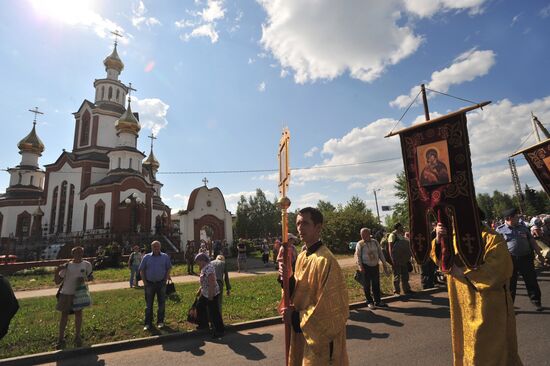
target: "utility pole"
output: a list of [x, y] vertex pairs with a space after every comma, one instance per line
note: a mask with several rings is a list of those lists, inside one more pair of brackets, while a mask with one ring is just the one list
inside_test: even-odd
[[380, 189], [373, 189], [375, 200], [376, 207], [377, 213], [378, 224], [380, 225], [381, 223], [380, 217], [378, 204], [377, 199], [377, 191], [380, 191]]

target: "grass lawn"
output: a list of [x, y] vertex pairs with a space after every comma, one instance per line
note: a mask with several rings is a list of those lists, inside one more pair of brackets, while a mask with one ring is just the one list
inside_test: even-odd
[[[127, 339], [140, 338], [152, 334], [142, 330], [145, 304], [142, 289], [124, 289], [92, 293], [93, 305], [84, 311], [83, 334], [84, 342], [89, 345]], [[20, 309], [11, 324], [9, 333], [0, 343], [0, 358], [4, 358], [54, 350], [58, 331], [59, 314], [55, 310], [56, 297], [52, 297], [33, 298], [20, 300]], [[224, 296], [223, 316], [226, 324], [269, 317], [278, 315], [276, 309], [280, 299], [280, 287], [275, 278], [275, 274], [233, 280], [231, 297]], [[166, 329], [160, 333], [166, 333], [191, 330], [195, 327], [186, 321], [187, 311], [192, 302], [199, 283], [195, 284], [178, 284], [176, 299], [167, 300], [166, 309]], [[355, 269], [346, 267], [345, 272], [351, 302], [364, 300], [363, 291], [353, 278]], [[383, 294], [391, 294], [393, 290], [390, 277], [381, 275], [381, 285]], [[67, 343], [70, 347], [74, 338], [74, 320], [71, 316], [67, 329]]]

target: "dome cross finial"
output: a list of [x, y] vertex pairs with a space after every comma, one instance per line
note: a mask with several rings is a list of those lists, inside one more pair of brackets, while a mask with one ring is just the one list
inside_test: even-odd
[[130, 82], [128, 86], [128, 102], [130, 105], [131, 99], [131, 93], [132, 91], [136, 91], [138, 90], [132, 87], [132, 83]]
[[36, 125], [37, 121], [37, 115], [39, 114], [43, 115], [44, 113], [39, 111], [37, 106], [33, 109], [29, 109], [28, 111], [35, 114], [34, 115], [33, 125]]
[[153, 151], [153, 144], [155, 139], [156, 141], [157, 137], [156, 138], [152, 132], [150, 136], [147, 137], [150, 139], [151, 139], [151, 151]]
[[117, 30], [109, 32], [114, 35], [115, 41], [114, 39], [114, 43], [115, 49], [118, 43], [118, 37], [123, 37], [122, 33], [121, 35]]

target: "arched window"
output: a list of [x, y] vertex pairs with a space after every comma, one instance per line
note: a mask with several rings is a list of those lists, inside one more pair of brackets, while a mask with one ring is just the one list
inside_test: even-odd
[[30, 178], [30, 184], [31, 186], [34, 185], [34, 176], [31, 175]]
[[72, 232], [72, 223], [73, 209], [74, 203], [75, 187], [72, 183], [70, 186], [69, 193], [69, 199], [67, 217], [67, 225], [66, 232], [68, 233]]
[[95, 205], [94, 210], [94, 229], [100, 229], [104, 228], [105, 214], [105, 206], [104, 202], [100, 199]]
[[65, 216], [67, 197], [67, 181], [63, 181], [61, 185], [60, 197], [59, 210], [57, 233], [59, 233], [63, 232], [63, 230], [65, 222]]
[[30, 235], [31, 223], [31, 218], [32, 220], [31, 214], [26, 211], [25, 211], [20, 214], [17, 217], [16, 232], [16, 236], [20, 238], [24, 237], [28, 237]]
[[101, 99], [103, 100], [105, 96], [105, 90], [104, 86], [102, 86], [101, 91]]
[[129, 169], [132, 169], [132, 165], [133, 161], [132, 158], [129, 158]]
[[54, 188], [52, 198], [52, 202], [50, 218], [50, 222], [49, 233], [53, 234], [55, 229], [56, 215], [57, 208], [58, 194], [59, 188], [58, 186]]
[[22, 173], [19, 172], [18, 175], [18, 184], [21, 184], [22, 182]]
[[108, 100], [111, 100], [112, 98], [113, 93], [112, 88], [113, 87], [109, 87], [108, 92]]
[[116, 99], [117, 103], [119, 101], [120, 91], [118, 88], [116, 91]]
[[87, 229], [87, 213], [88, 209], [87, 206], [87, 202], [84, 207], [83, 219], [83, 223], [82, 230], [84, 233]]
[[81, 146], [88, 145], [89, 143], [90, 129], [90, 114], [88, 110], [86, 110], [82, 117], [81, 122], [80, 144]]
[[118, 157], [118, 169], [122, 168], [121, 167], [121, 157]]

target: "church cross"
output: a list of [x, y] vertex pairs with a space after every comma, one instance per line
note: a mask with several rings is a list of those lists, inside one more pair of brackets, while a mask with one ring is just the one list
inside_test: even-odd
[[114, 42], [115, 46], [117, 45], [118, 37], [123, 37], [122, 33], [121, 35], [116, 29], [115, 31], [109, 32], [115, 36], [115, 40]]
[[203, 177], [202, 183], [203, 181], [205, 188], [207, 185], [208, 181], [206, 177], [204, 179]]
[[475, 240], [468, 232], [462, 239], [462, 240], [468, 249], [468, 253], [471, 254], [473, 253], [473, 247], [472, 242], [476, 241]]
[[128, 102], [132, 101], [131, 100], [131, 92], [133, 91], [137, 91], [136, 89], [132, 87], [132, 83], [130, 82], [128, 86]]
[[150, 136], [147, 137], [151, 139], [151, 152], [153, 149], [153, 143], [155, 139], [156, 141], [157, 137], [156, 138], [152, 132]]
[[44, 113], [39, 111], [37, 106], [33, 109], [29, 109], [28, 111], [35, 114], [34, 115], [33, 125], [37, 125], [36, 124], [37, 115], [39, 114], [43, 115]]
[[425, 237], [421, 234], [420, 233], [415, 236], [414, 240], [416, 243], [419, 250], [422, 251], [424, 247], [423, 243], [425, 239]]

